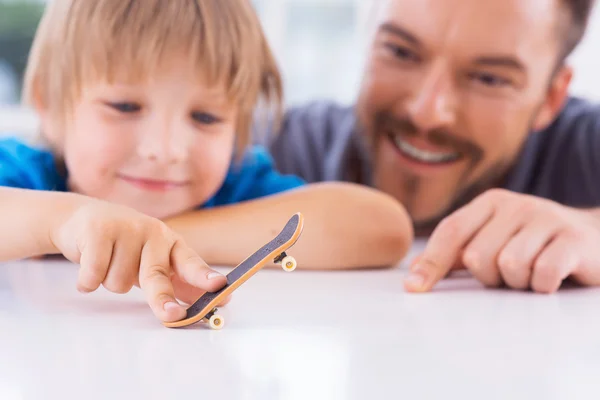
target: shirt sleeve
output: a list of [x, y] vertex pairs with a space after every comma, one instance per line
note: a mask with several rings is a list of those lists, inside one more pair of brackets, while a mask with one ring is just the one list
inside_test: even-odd
[[600, 207], [600, 107], [589, 105], [586, 110], [582, 112], [576, 125], [571, 132], [573, 136], [570, 151], [565, 162], [566, 175], [565, 180], [568, 185], [566, 189], [571, 195], [564, 195], [574, 206], [583, 207]]
[[257, 123], [254, 127], [253, 137], [256, 143], [262, 144], [269, 149], [276, 169], [282, 173], [295, 174], [308, 182], [316, 182], [341, 179], [341, 175], [337, 169], [344, 167], [343, 159], [349, 144], [349, 140], [354, 127], [354, 115], [351, 108], [342, 106], [326, 101], [317, 101], [291, 108], [286, 111], [280, 125], [276, 127], [271, 123], [264, 127]]
[[530, 135], [510, 176], [508, 189], [549, 199], [567, 206], [586, 208], [600, 207], [600, 105], [576, 98], [570, 98], [561, 113], [551, 125], [544, 130]]
[[231, 168], [222, 187], [218, 192], [204, 207], [211, 207], [232, 204], [268, 196], [304, 186], [305, 182], [300, 178], [294, 175], [288, 174], [283, 174], [275, 170], [272, 159], [266, 150], [260, 146], [253, 146], [245, 155], [241, 163], [234, 164]]
[[51, 190], [66, 191], [65, 183], [58, 173], [53, 155], [49, 152], [31, 147], [15, 138], [5, 138], [0, 140], [0, 186], [34, 190]]

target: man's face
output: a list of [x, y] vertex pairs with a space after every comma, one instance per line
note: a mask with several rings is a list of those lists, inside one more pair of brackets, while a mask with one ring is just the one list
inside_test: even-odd
[[374, 185], [394, 196], [405, 205], [417, 226], [435, 222], [451, 211], [459, 203], [499, 182], [515, 159], [527, 135], [533, 130], [541, 129], [551, 122], [562, 105], [570, 77], [569, 69], [563, 67], [555, 74], [562, 43], [558, 37], [560, 23], [566, 12], [559, 0], [381, 0], [376, 18], [376, 33], [371, 47], [358, 102], [357, 113], [362, 130], [366, 134], [374, 156]]

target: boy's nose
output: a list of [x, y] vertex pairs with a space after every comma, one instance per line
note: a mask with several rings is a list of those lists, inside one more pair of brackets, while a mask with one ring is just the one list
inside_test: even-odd
[[166, 164], [175, 164], [185, 161], [187, 154], [185, 143], [183, 143], [183, 138], [176, 138], [175, 135], [147, 135], [140, 143], [138, 147], [138, 153], [141, 157], [151, 161]]

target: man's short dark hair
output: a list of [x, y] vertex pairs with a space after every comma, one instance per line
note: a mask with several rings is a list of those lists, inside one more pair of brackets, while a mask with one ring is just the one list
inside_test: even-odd
[[595, 3], [595, 0], [560, 0], [569, 13], [568, 18], [564, 27], [561, 31], [561, 36], [563, 40], [563, 47], [560, 60], [561, 63], [570, 55], [581, 41], [586, 31], [591, 13]]

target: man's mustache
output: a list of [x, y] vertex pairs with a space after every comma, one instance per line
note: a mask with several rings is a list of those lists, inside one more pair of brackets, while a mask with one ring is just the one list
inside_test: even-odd
[[386, 112], [381, 112], [376, 115], [375, 120], [375, 132], [382, 133], [386, 132], [398, 134], [405, 137], [421, 137], [434, 145], [454, 150], [462, 154], [477, 160], [481, 159], [483, 155], [483, 150], [477, 145], [470, 141], [461, 138], [446, 129], [440, 128], [429, 130], [424, 132], [407, 116], [398, 117]]

